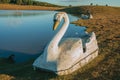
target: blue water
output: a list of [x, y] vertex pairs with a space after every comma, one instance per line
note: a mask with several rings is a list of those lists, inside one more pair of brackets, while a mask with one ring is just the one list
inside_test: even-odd
[[[53, 22], [53, 17], [55, 13], [58, 13], [54, 11], [35, 11], [29, 10], [31, 11], [23, 10], [0, 10], [0, 57], [7, 57], [12, 54], [16, 55], [15, 56], [15, 61], [18, 62], [23, 62], [28, 60], [32, 58], [36, 58], [44, 49], [44, 48], [47, 44], [57, 32], [60, 29], [58, 29], [55, 31], [52, 30]], [[64, 37], [79, 37], [85, 34], [84, 32], [85, 28], [86, 27], [79, 27], [73, 24], [70, 24], [68, 29]], [[69, 16], [70, 21], [74, 21], [78, 19], [77, 17], [70, 15]], [[62, 23], [61, 24], [62, 26]]]

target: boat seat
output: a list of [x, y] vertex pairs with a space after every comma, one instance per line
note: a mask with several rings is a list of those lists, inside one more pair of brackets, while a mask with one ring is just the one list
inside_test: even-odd
[[86, 43], [90, 42], [90, 38], [92, 35], [92, 33], [88, 33], [90, 34], [87, 34], [81, 37], [82, 41], [83, 48], [83, 52], [86, 52]]

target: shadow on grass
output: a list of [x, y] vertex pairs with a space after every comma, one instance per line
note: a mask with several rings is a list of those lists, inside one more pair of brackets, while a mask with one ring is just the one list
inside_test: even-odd
[[[34, 71], [32, 66], [33, 60], [30, 61], [26, 63], [16, 64], [10, 63], [5, 60], [7, 59], [0, 59], [0, 66], [1, 64], [0, 69], [0, 79], [3, 78], [2, 80], [7, 80], [5, 79], [9, 80], [48, 80], [56, 77], [57, 75], [51, 72], [50, 72], [39, 70]], [[1, 77], [1, 75], [4, 75], [4, 77]], [[12, 76], [12, 79], [11, 78]]]
[[[57, 75], [51, 72], [41, 71], [43, 70], [38, 70], [34, 71], [33, 68], [33, 66], [32, 65], [35, 58], [33, 60], [33, 58], [28, 60], [27, 62], [25, 61], [26, 62], [17, 63], [13, 63], [8, 60], [8, 54], [9, 56], [12, 52], [13, 53], [16, 54], [17, 55], [16, 52], [11, 51], [3, 50], [0, 49], [0, 55], [5, 54], [3, 55], [7, 57], [3, 58], [0, 58], [0, 80], [2, 79], [3, 80], [48, 80], [56, 77]], [[20, 60], [24, 59], [24, 58], [27, 54], [24, 56], [25, 55], [20, 56], [22, 55], [19, 56], [19, 54], [18, 57], [21, 57], [18, 59], [22, 59]], [[34, 57], [34, 55], [32, 56], [31, 54], [30, 56]]]

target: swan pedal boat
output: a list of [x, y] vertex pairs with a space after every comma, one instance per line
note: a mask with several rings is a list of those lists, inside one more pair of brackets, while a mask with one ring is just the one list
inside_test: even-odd
[[56, 13], [54, 17], [54, 21], [53, 30], [57, 30], [56, 29], [63, 18], [64, 20], [64, 22], [61, 28], [46, 47], [44, 50], [44, 52], [34, 61], [33, 66], [34, 70], [39, 69], [47, 71], [50, 71], [56, 73], [58, 75], [65, 75], [70, 74], [75, 71], [87, 64], [87, 63], [91, 61], [96, 57], [97, 57], [98, 53], [98, 47], [95, 33], [93, 32], [84, 36], [81, 38], [64, 38], [62, 39], [66, 31], [69, 26], [69, 19], [67, 13], [63, 12], [58, 12], [60, 13]]

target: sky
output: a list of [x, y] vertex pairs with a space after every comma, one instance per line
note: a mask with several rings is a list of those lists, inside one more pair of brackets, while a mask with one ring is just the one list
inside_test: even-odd
[[60, 5], [67, 5], [65, 6], [71, 5], [75, 6], [86, 5], [90, 5], [90, 3], [93, 3], [93, 5], [97, 5], [95, 4], [102, 5], [106, 5], [107, 4], [111, 6], [116, 6], [120, 7], [120, 0], [36, 0], [38, 1], [47, 2]]

